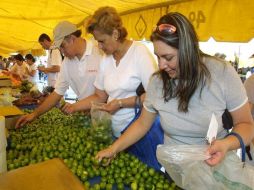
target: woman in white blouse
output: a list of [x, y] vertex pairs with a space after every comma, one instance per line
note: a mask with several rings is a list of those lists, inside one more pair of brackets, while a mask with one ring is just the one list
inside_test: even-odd
[[27, 54], [25, 57], [27, 65], [27, 72], [29, 76], [29, 81], [35, 83], [36, 81], [35, 82], [36, 72], [36, 68], [35, 61], [36, 61], [32, 54]]
[[22, 81], [24, 80], [28, 80], [28, 74], [27, 65], [25, 64], [23, 56], [20, 54], [18, 54], [14, 56], [14, 63], [13, 67], [11, 67], [10, 71], [7, 73], [10, 74], [15, 78], [18, 80]]

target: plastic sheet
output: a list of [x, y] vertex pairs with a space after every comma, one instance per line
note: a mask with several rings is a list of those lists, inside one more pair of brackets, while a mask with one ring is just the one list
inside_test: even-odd
[[243, 168], [243, 164], [240, 159], [235, 152], [231, 151], [226, 155], [224, 160], [220, 163], [213, 167], [208, 166], [204, 161], [210, 157], [206, 152], [207, 146], [203, 145], [163, 145], [158, 147], [157, 152], [157, 156], [159, 161], [169, 174], [178, 186], [185, 189], [192, 190], [201, 189], [212, 190], [216, 189], [231, 190], [249, 190], [254, 189], [254, 167], [247, 164]]

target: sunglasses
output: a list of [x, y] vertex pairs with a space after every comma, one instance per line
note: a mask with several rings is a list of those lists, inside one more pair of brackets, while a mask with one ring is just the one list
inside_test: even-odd
[[160, 34], [174, 34], [176, 31], [176, 27], [170, 24], [162, 24], [158, 25], [155, 29], [155, 31], [159, 33]]

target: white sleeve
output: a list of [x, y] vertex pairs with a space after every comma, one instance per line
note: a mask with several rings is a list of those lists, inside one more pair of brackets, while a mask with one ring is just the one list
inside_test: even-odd
[[158, 88], [157, 90], [158, 83], [157, 81], [159, 80], [157, 76], [152, 76], [150, 81], [149, 82], [145, 97], [145, 99], [143, 103], [144, 108], [148, 111], [154, 113], [158, 112], [155, 109], [153, 104], [156, 102], [156, 95], [158, 92]]
[[37, 68], [35, 64], [34, 63], [31, 67], [32, 72], [34, 69], [36, 72]]
[[104, 85], [104, 71], [105, 59], [102, 59], [100, 64], [98, 74], [97, 72], [96, 78], [94, 84], [94, 85], [97, 89], [104, 90], [105, 90]]
[[58, 77], [56, 81], [55, 90], [56, 93], [60, 95], [64, 95], [66, 91], [69, 87], [69, 78], [65, 62], [63, 62], [61, 68], [60, 67], [60, 72], [58, 73]]
[[227, 108], [230, 112], [236, 110], [245, 104], [248, 100], [244, 86], [238, 75], [233, 67], [229, 64], [227, 64], [226, 67], [224, 75], [224, 87], [225, 91], [226, 103]]
[[57, 65], [61, 66], [62, 61], [62, 57], [60, 51], [57, 49], [53, 49], [51, 53], [51, 65]]
[[156, 62], [152, 54], [145, 45], [141, 44], [140, 43], [140, 47], [136, 49], [138, 50], [136, 52], [138, 56], [137, 63], [137, 69], [141, 78], [142, 84], [145, 90], [146, 92], [147, 90], [147, 88], [151, 75], [158, 70], [158, 67]]
[[13, 65], [10, 69], [10, 71], [15, 73], [17, 69], [16, 63], [15, 65]]

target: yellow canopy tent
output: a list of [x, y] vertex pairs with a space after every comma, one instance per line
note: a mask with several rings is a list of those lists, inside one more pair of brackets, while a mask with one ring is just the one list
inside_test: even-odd
[[128, 29], [130, 36], [134, 38], [149, 38], [150, 35], [154, 26], [160, 17], [168, 12], [179, 12], [183, 14], [188, 17], [193, 24], [196, 30], [201, 41], [206, 41], [212, 36], [216, 41], [237, 42], [247, 42], [251, 40], [254, 36], [254, 16], [253, 12], [254, 8], [254, 1], [244, 0], [211, 0], [207, 1], [199, 0], [187, 0], [185, 1], [177, 2], [161, 7], [150, 9], [147, 10], [143, 9], [134, 13], [128, 12], [124, 13], [123, 18], [125, 25]]
[[0, 55], [8, 56], [9, 53], [16, 52], [24, 53], [31, 52], [35, 55], [39, 55], [43, 53], [42, 49], [37, 41], [38, 37], [41, 33], [46, 33], [52, 36], [52, 30], [59, 21], [67, 20], [76, 24], [79, 28], [84, 29], [83, 24], [86, 19], [98, 8], [102, 6], [114, 6], [121, 15], [124, 23], [129, 33], [128, 37], [137, 40], [145, 38], [148, 39], [154, 26], [160, 17], [170, 11], [174, 11], [180, 12], [188, 17], [193, 23], [199, 36], [200, 40], [205, 41], [212, 36], [218, 41], [245, 42], [249, 41], [254, 35], [254, 1], [244, 0], [211, 0], [207, 1], [199, 0], [145, 0], [141, 1], [137, 0], [128, 0], [126, 1], [120, 0], [39, 0], [35, 1], [29, 0], [0, 0]]

